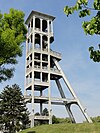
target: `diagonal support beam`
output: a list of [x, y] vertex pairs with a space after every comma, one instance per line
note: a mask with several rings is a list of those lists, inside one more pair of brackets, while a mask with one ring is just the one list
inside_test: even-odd
[[77, 104], [82, 112], [87, 121], [87, 122], [92, 123], [92, 121], [86, 112], [86, 109], [83, 108], [81, 104], [74, 91], [66, 77], [59, 64], [58, 63], [58, 62], [54, 57], [53, 60], [56, 66], [60, 72], [65, 83], [73, 97], [76, 99], [77, 103]]
[[[63, 102], [67, 111], [70, 118], [72, 122], [72, 123], [76, 123], [73, 115], [70, 109], [70, 105], [66, 102], [68, 101], [65, 101]], [[59, 91], [62, 98], [66, 98], [66, 97], [63, 90], [59, 80], [56, 80], [56, 83]]]

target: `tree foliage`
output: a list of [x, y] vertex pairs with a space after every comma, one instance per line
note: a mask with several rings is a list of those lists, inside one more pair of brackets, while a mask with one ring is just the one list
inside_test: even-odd
[[100, 123], [100, 116], [96, 116], [98, 117], [93, 117], [91, 118], [94, 124], [95, 123]]
[[29, 123], [29, 118], [28, 116], [29, 114], [26, 107], [26, 103], [24, 102], [24, 98], [22, 94], [21, 90], [18, 85], [15, 84], [10, 87], [11, 86], [6, 86], [3, 91], [2, 93], [1, 91], [0, 98], [0, 125], [2, 125], [3, 130], [7, 130], [8, 133], [15, 133], [15, 132], [20, 130], [21, 129], [25, 129]]
[[49, 114], [47, 107], [46, 109], [45, 107], [42, 113], [42, 116], [48, 116]]
[[59, 119], [54, 115], [52, 117], [52, 124], [58, 124], [59, 123]]
[[[79, 13], [79, 16], [80, 18], [92, 15], [93, 17], [92, 17], [91, 17], [90, 21], [85, 21], [82, 23], [82, 27], [83, 27], [85, 33], [89, 35], [100, 35], [100, 0], [94, 0], [92, 6], [93, 7], [89, 7], [89, 6], [91, 2], [92, 1], [84, 0], [77, 0], [75, 5], [71, 7], [67, 6], [64, 9], [65, 14], [68, 16], [71, 14], [72, 14], [76, 11], [80, 12]], [[100, 44], [98, 44], [98, 49], [95, 50], [95, 49], [92, 45], [89, 49], [90, 54], [90, 58], [95, 62], [100, 62]], [[94, 10], [96, 14], [97, 15], [95, 15], [93, 16], [93, 12]]]
[[59, 118], [54, 115], [52, 117], [52, 124], [65, 123], [72, 123], [70, 118], [66, 117], [67, 118]]
[[8, 68], [8, 65], [12, 65], [13, 63], [13, 65], [17, 63], [17, 61], [16, 57], [21, 56], [22, 56], [22, 48], [21, 44], [25, 41], [26, 37], [25, 36], [27, 32], [26, 28], [24, 24], [24, 13], [21, 11], [13, 9], [10, 9], [9, 13], [7, 14], [8, 13], [1, 14], [0, 12], [0, 82], [4, 81], [11, 78], [13, 76], [14, 68], [13, 68], [9, 66]]

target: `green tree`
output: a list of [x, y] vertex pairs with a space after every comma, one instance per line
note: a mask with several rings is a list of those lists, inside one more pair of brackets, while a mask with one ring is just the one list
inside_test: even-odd
[[49, 109], [45, 108], [42, 113], [43, 116], [48, 116], [49, 114], [48, 110]]
[[6, 86], [2, 92], [1, 91], [0, 98], [0, 125], [3, 125], [3, 129], [8, 131], [8, 133], [16, 133], [14, 132], [21, 130], [19, 129], [23, 129], [27, 128], [27, 124], [28, 125], [30, 121], [29, 120], [29, 113], [26, 107], [26, 104], [23, 96], [21, 90], [18, 85], [15, 84], [10, 87], [11, 86]]
[[59, 123], [59, 119], [54, 115], [52, 117], [52, 124], [56, 124]]
[[96, 116], [98, 117], [93, 117], [91, 118], [94, 124], [95, 123], [100, 123], [100, 116]]
[[[94, 0], [92, 4], [92, 7], [89, 7], [90, 4], [91, 6], [91, 1], [89, 0], [90, 1], [86, 0], [77, 0], [75, 5], [71, 7], [67, 6], [64, 9], [65, 14], [68, 16], [71, 14], [72, 14], [76, 11], [80, 12], [79, 13], [79, 17], [82, 18], [87, 16], [91, 16], [89, 15], [93, 16], [90, 18], [90, 21], [85, 21], [82, 23], [82, 27], [83, 27], [85, 33], [89, 35], [100, 35], [100, 0]], [[95, 62], [100, 62], [100, 44], [98, 44], [98, 49], [95, 50], [95, 48], [93, 46], [89, 47], [90, 54], [90, 58]]]
[[16, 57], [20, 56], [18, 57], [22, 56], [22, 46], [21, 44], [25, 41], [26, 37], [25, 36], [27, 32], [27, 30], [24, 23], [24, 13], [21, 11], [13, 9], [10, 9], [9, 13], [7, 14], [8, 13], [1, 14], [0, 12], [0, 82], [4, 81], [11, 78], [13, 76], [14, 68], [15, 67], [11, 67], [11, 65], [15, 65], [18, 62], [16, 58]]

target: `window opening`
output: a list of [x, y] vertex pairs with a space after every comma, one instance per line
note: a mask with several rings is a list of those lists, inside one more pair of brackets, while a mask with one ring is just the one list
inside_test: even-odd
[[40, 60], [40, 53], [34, 53], [34, 59]]
[[46, 73], [42, 73], [42, 80], [43, 82], [47, 82], [48, 80], [48, 74]]
[[43, 50], [47, 50], [48, 48], [48, 40], [47, 36], [44, 35], [42, 38], [42, 48]]
[[48, 32], [47, 27], [47, 22], [48, 21], [44, 20], [42, 22], [42, 31], [44, 32]]
[[40, 35], [39, 34], [35, 34], [35, 44], [34, 48], [36, 49], [40, 49]]
[[42, 54], [42, 60], [44, 61], [48, 61], [48, 55], [44, 54]]
[[36, 29], [40, 29], [40, 20], [41, 19], [37, 18], [35, 20], [35, 27]]
[[34, 77], [35, 81], [40, 81], [40, 72], [34, 72]]

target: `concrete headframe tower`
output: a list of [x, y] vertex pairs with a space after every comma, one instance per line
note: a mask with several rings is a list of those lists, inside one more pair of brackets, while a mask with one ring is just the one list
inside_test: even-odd
[[[34, 125], [35, 120], [39, 120], [41, 121], [46, 120], [50, 123], [48, 124], [52, 124], [52, 111], [51, 104], [62, 105], [64, 105], [67, 111], [69, 116], [73, 123], [75, 123], [75, 120], [70, 108], [72, 104], [74, 104], [78, 105], [81, 111], [85, 117], [88, 122], [90, 123], [92, 122], [91, 120], [85, 111], [85, 110], [82, 106], [79, 100], [71, 86], [67, 79], [58, 62], [61, 60], [61, 54], [52, 50], [51, 50], [50, 46], [53, 41], [54, 41], [53, 28], [53, 19], [54, 21], [55, 17], [49, 15], [34, 11], [32, 11], [26, 21], [26, 22], [28, 29], [26, 44], [26, 58], [25, 87], [25, 98], [31, 103], [32, 107], [31, 118], [30, 116], [31, 122], [31, 127], [35, 126]], [[61, 97], [57, 98], [51, 97], [51, 88], [50, 81], [53, 80], [56, 82], [58, 90], [59, 90]], [[65, 84], [69, 90], [73, 98], [71, 99], [66, 98], [65, 94], [61, 85], [60, 79], [63, 79]], [[44, 104], [47, 104], [48, 106], [49, 115], [48, 116], [44, 116], [42, 115], [43, 107]], [[35, 115], [35, 104], [38, 103], [39, 105], [40, 110], [39, 111], [40, 115], [39, 116]], [[45, 96], [43, 95], [43, 91], [46, 90], [47, 88], [47, 96]], [[36, 94], [37, 90], [39, 95], [37, 97]]]

